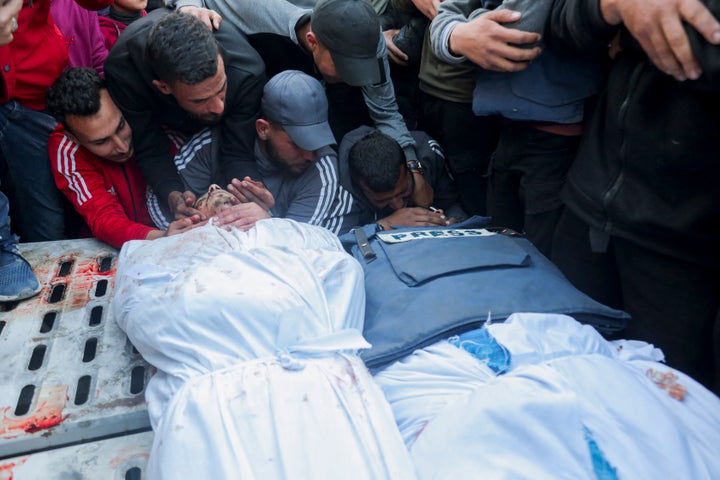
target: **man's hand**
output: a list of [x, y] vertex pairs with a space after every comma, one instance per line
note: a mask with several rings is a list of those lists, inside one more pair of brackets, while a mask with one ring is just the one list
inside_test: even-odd
[[201, 220], [206, 220], [206, 216], [193, 207], [197, 199], [194, 193], [190, 191], [181, 192], [177, 191], [173, 191], [168, 196], [168, 205], [174, 219], [181, 219], [187, 217], [191, 217], [195, 215], [199, 216]]
[[222, 16], [213, 10], [187, 5], [189, 6], [184, 6], [178, 9], [178, 11], [192, 15], [202, 20], [205, 25], [212, 30], [218, 30], [222, 21]]
[[420, 207], [405, 207], [395, 211], [390, 215], [376, 222], [381, 225], [386, 229], [391, 229], [395, 226], [405, 226], [409, 227], [420, 226], [447, 226], [448, 222], [441, 210], [434, 211]]
[[270, 214], [260, 206], [253, 202], [248, 203], [242, 203], [225, 209], [218, 214], [214, 224], [219, 227], [229, 230], [233, 227], [246, 231], [255, 226], [256, 222], [262, 219], [271, 218]]
[[174, 221], [170, 223], [166, 232], [165, 231], [165, 236], [169, 236], [183, 233], [195, 228], [206, 224], [208, 220], [201, 220], [200, 215], [192, 215], [194, 216], [187, 217], [180, 219]]
[[508, 10], [492, 10], [468, 22], [457, 24], [450, 33], [449, 44], [450, 51], [455, 55], [467, 57], [470, 61], [488, 70], [508, 72], [522, 71], [528, 66], [530, 61], [537, 57], [541, 51], [540, 47], [522, 48], [516, 45], [534, 44], [540, 40], [540, 34], [503, 27], [502, 23], [517, 21], [521, 17], [521, 13]]
[[412, 2], [417, 9], [430, 20], [434, 19], [437, 14], [438, 7], [442, 0], [412, 0]]
[[207, 223], [207, 220], [201, 220], [199, 216], [196, 215], [191, 217], [187, 217], [171, 222], [167, 230], [158, 230], [156, 229], [150, 230], [146, 236], [146, 240], [153, 240], [164, 237], [182, 233], [203, 225]]
[[662, 71], [681, 81], [698, 78], [702, 72], [691, 50], [690, 44], [682, 23], [686, 22], [696, 29], [711, 44], [720, 44], [720, 24], [699, 0], [601, 0], [600, 4], [603, 17], [609, 23], [614, 25], [622, 23], [638, 41], [652, 62]]
[[246, 176], [242, 181], [234, 178], [226, 189], [231, 193], [242, 203], [254, 202], [266, 211], [270, 211], [275, 203], [274, 197], [270, 191], [266, 188], [262, 182], [252, 180], [251, 178]]
[[411, 175], [413, 175], [414, 187], [411, 199], [415, 206], [428, 208], [431, 205], [434, 199], [434, 193], [432, 187], [427, 182], [422, 174], [418, 171], [411, 171]]
[[0, 6], [0, 46], [8, 44], [13, 40], [15, 31], [17, 28], [17, 17], [23, 5], [23, 0], [6, 0]]
[[384, 36], [388, 51], [388, 57], [390, 61], [399, 65], [403, 66], [407, 66], [409, 58], [401, 49], [397, 47], [393, 41], [393, 37], [401, 30], [398, 29], [392, 29], [383, 31], [383, 36]]

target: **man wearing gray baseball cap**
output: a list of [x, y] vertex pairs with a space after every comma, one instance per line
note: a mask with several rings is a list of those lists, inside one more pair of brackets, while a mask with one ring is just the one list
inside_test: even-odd
[[300, 149], [310, 153], [320, 149], [337, 143], [328, 124], [328, 104], [321, 84], [315, 79], [301, 72], [293, 70], [287, 70], [273, 77], [264, 87], [261, 105], [262, 119], [256, 123], [259, 140], [260, 150], [267, 155], [267, 149], [272, 148], [265, 133], [269, 129], [280, 127]]
[[[272, 77], [264, 87], [261, 102], [261, 117], [256, 120], [256, 139], [254, 147], [256, 166], [260, 176], [256, 178], [233, 179], [228, 189], [242, 203], [255, 202], [275, 217], [287, 218], [324, 227], [336, 234], [344, 233], [358, 224], [360, 211], [351, 193], [349, 172], [339, 172], [337, 155], [332, 146], [337, 143], [328, 123], [328, 103], [323, 87], [318, 80], [300, 71], [286, 70]], [[210, 132], [212, 140], [195, 149], [177, 165], [179, 174], [190, 190], [200, 196], [213, 181], [213, 172], [217, 170], [217, 128]], [[248, 211], [238, 205], [228, 208], [216, 222], [218, 226], [243, 225], [243, 217]]]
[[328, 123], [328, 104], [324, 89], [318, 80], [300, 71], [288, 70], [273, 76], [264, 88], [261, 104], [261, 118], [256, 121], [257, 140], [255, 146], [255, 157], [262, 181], [276, 201], [270, 212], [275, 216], [292, 219], [322, 226], [336, 233], [346, 232], [359, 222], [359, 211], [348, 189], [350, 184], [349, 173], [342, 179], [338, 169], [337, 154], [332, 147], [336, 142]]

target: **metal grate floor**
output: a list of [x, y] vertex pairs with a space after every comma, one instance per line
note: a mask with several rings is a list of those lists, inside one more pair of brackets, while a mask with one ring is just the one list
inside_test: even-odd
[[153, 437], [151, 431], [99, 441], [96, 441], [7, 459], [0, 461], [0, 479], [25, 480], [49, 479], [76, 480], [96, 480], [100, 479], [125, 480], [140, 480], [145, 478], [148, 456]]
[[[38, 297], [15, 304], [0, 303], [0, 427], [0, 460], [41, 451], [149, 429], [149, 422], [143, 396], [144, 388], [153, 371], [137, 352], [113, 320], [109, 306], [112, 297], [117, 258], [117, 250], [93, 239], [20, 244], [20, 250], [34, 268], [43, 288]], [[4, 461], [0, 465], [0, 480], [3, 476]]]

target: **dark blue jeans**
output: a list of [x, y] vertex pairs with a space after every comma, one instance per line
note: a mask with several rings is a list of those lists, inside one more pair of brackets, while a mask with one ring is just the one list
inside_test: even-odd
[[445, 153], [446, 164], [458, 191], [463, 209], [470, 215], [486, 215], [487, 180], [486, 176], [491, 156], [497, 145], [500, 128], [500, 123], [497, 117], [485, 116], [481, 117], [474, 114], [470, 103], [451, 102], [423, 92], [421, 98], [421, 113], [419, 127], [440, 143]]
[[529, 125], [520, 123], [512, 123], [503, 127], [498, 145], [491, 161], [488, 190], [488, 214], [492, 219], [493, 226], [507, 227], [524, 232], [526, 236], [545, 256], [550, 257], [554, 231], [561, 214], [563, 205], [559, 194], [565, 182], [568, 170], [574, 159], [581, 136], [570, 136], [558, 135], [539, 130]]
[[10, 229], [9, 210], [8, 199], [0, 190], [0, 251], [5, 247], [9, 247], [15, 244], [16, 240]]
[[[47, 114], [28, 109], [13, 100], [0, 105], [0, 185], [10, 201], [13, 231], [19, 235], [22, 241], [47, 241], [65, 238], [65, 211], [66, 201], [56, 186], [50, 170], [47, 148], [49, 136], [56, 124], [55, 120]], [[6, 221], [0, 217], [0, 224]]]

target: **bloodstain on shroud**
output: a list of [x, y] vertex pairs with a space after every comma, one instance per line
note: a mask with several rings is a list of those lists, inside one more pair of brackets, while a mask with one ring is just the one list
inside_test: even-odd
[[4, 407], [2, 410], [3, 416], [0, 422], [0, 438], [8, 439], [16, 437], [24, 433], [33, 433], [53, 427], [63, 422], [68, 416], [62, 414], [68, 400], [67, 392], [68, 388], [67, 385], [56, 385], [58, 386], [41, 387], [37, 403], [37, 407], [33, 412], [18, 418], [8, 414], [12, 407]]

